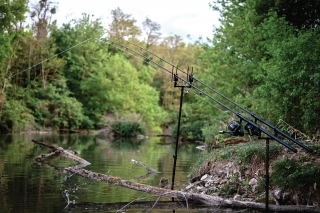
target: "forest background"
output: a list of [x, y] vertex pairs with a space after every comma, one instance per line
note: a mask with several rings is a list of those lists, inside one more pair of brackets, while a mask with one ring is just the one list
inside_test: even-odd
[[[54, 17], [58, 6], [53, 2], [45, 0], [30, 2], [23, 0], [1, 0], [0, 9], [0, 132], [5, 133], [48, 129], [53, 130], [95, 130], [105, 127], [112, 120], [126, 120], [138, 122], [151, 134], [160, 133], [164, 127], [175, 126], [179, 105], [180, 91], [173, 87], [172, 76], [151, 66], [147, 61], [137, 59], [110, 45], [109, 41], [125, 42], [129, 41], [148, 50], [185, 70], [189, 67], [193, 67], [195, 77], [201, 80], [249, 110], [274, 123], [281, 119], [310, 135], [316, 133], [320, 128], [318, 120], [320, 116], [320, 32], [319, 28], [320, 16], [320, 2], [316, 0], [305, 1], [301, 0], [215, 0], [210, 3], [211, 9], [220, 12], [220, 26], [213, 30], [212, 38], [200, 39], [192, 43], [186, 43], [180, 35], [161, 36], [161, 27], [156, 21], [146, 18], [141, 29], [137, 25], [135, 18], [118, 8], [111, 11], [112, 23], [106, 27], [92, 14], [85, 14], [80, 18], [58, 26]], [[232, 113], [190, 89], [189, 94], [184, 97], [181, 134], [190, 139], [215, 140], [217, 132], [225, 127], [235, 117]], [[31, 17], [32, 23], [26, 21], [26, 17]]]

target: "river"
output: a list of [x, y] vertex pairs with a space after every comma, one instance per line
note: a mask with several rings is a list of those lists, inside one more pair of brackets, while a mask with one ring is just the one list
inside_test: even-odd
[[[148, 194], [100, 182], [90, 180], [74, 175], [70, 177], [60, 169], [75, 163], [70, 160], [60, 157], [49, 161], [50, 167], [41, 165], [33, 160], [39, 155], [51, 151], [47, 148], [34, 144], [30, 139], [35, 139], [42, 142], [55, 144], [64, 148], [76, 151], [78, 155], [91, 163], [86, 169], [101, 173], [108, 174], [141, 183], [157, 186], [161, 177], [167, 177], [171, 183], [173, 167], [173, 156], [175, 145], [171, 140], [159, 137], [152, 137], [141, 141], [131, 140], [110, 141], [90, 135], [58, 135], [46, 134], [32, 135], [27, 134], [23, 135], [2, 135], [0, 142], [0, 213], [20, 213], [83, 212], [116, 212], [130, 202], [156, 201], [158, 197]], [[188, 183], [187, 175], [191, 172], [191, 167], [203, 153], [191, 144], [179, 145], [176, 171], [175, 176], [175, 189], [183, 189]], [[68, 200], [77, 204], [84, 203], [121, 203], [116, 209], [108, 210], [71, 210], [65, 209]], [[151, 212], [208, 212], [208, 209], [188, 209], [182, 201], [179, 209], [155, 209]], [[161, 173], [146, 176], [147, 170], [140, 165], [131, 163], [132, 159], [143, 162]], [[149, 207], [144, 210], [138, 209], [131, 209], [126, 212], [146, 212], [151, 209]], [[169, 198], [162, 198], [161, 201], [169, 201]], [[67, 189], [69, 196], [64, 196]]]

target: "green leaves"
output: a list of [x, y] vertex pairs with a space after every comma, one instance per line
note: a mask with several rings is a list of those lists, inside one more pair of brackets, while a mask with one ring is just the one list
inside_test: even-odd
[[75, 26], [65, 25], [60, 29], [56, 29], [53, 33], [58, 45], [61, 50], [66, 47], [71, 47], [75, 41], [87, 39], [91, 36], [94, 37], [82, 45], [72, 49], [63, 57], [66, 61], [66, 65], [64, 69], [64, 74], [68, 80], [68, 87], [75, 98], [82, 103], [84, 116], [87, 116], [92, 122], [95, 128], [100, 128], [103, 124], [101, 119], [105, 113], [118, 113], [125, 117], [131, 114], [138, 114], [149, 130], [160, 131], [160, 126], [164, 116], [162, 109], [158, 106], [159, 94], [149, 85], [153, 80], [155, 71], [152, 67], [143, 66], [136, 68], [124, 57], [118, 54], [111, 55], [108, 51], [108, 47], [104, 41], [99, 39], [103, 34], [103, 29], [99, 21], [91, 21], [89, 17], [85, 15], [82, 19], [74, 22]]
[[[107, 68], [107, 76], [111, 81], [108, 87], [108, 112], [117, 112], [123, 114], [136, 113], [140, 115], [150, 130], [158, 132], [160, 131], [160, 126], [163, 120], [165, 114], [158, 104], [159, 100], [159, 93], [155, 89], [150, 86], [148, 80], [142, 81], [139, 77], [141, 71], [136, 70], [125, 58], [119, 55], [115, 55], [110, 58]], [[151, 68], [142, 67], [142, 71], [153, 71], [149, 69]]]
[[319, 71], [320, 61], [319, 52], [320, 43], [317, 38], [319, 37], [319, 30], [311, 31], [302, 32], [297, 35], [292, 34], [281, 39], [276, 40], [273, 45], [268, 46], [268, 49], [272, 57], [270, 60], [262, 62], [261, 64], [267, 71], [264, 81], [263, 89], [260, 94], [264, 98], [277, 106], [275, 114], [277, 117], [282, 116], [287, 122], [296, 124], [296, 128], [304, 129], [308, 133], [313, 133], [317, 131], [319, 126], [315, 125], [317, 117], [319, 117], [320, 108], [318, 107], [320, 103], [319, 94], [320, 89], [318, 85], [319, 79], [317, 74]]
[[72, 130], [82, 128], [85, 117], [83, 114], [82, 104], [74, 98], [69, 96], [70, 94], [67, 89], [65, 82], [61, 81], [59, 82], [55, 82], [49, 85], [45, 88], [39, 88], [27, 93], [25, 99], [26, 104], [32, 111], [35, 117], [35, 121], [40, 124], [47, 128]]
[[111, 131], [118, 137], [134, 137], [140, 134], [144, 135], [145, 133], [145, 131], [143, 127], [137, 122], [133, 121], [129, 121], [123, 120], [125, 121], [116, 121], [111, 124]]
[[292, 191], [298, 190], [302, 193], [308, 193], [313, 188], [314, 184], [320, 184], [318, 177], [319, 177], [320, 173], [320, 168], [317, 164], [309, 163], [303, 165], [295, 159], [286, 159], [281, 161], [274, 163], [273, 168], [274, 170], [271, 177], [272, 182], [283, 189], [288, 189]]
[[[280, 118], [309, 134], [315, 133], [320, 127], [316, 119], [320, 116], [319, 82], [319, 52], [320, 48], [319, 39], [319, 29], [309, 29], [306, 24], [303, 29], [296, 30], [299, 23], [295, 22], [293, 27], [287, 20], [295, 21], [299, 14], [294, 17], [285, 17], [279, 16], [279, 11], [289, 14], [287, 9], [291, 10], [293, 5], [285, 5], [284, 1], [272, 2], [245, 0], [246, 1], [218, 0], [212, 5], [215, 10], [219, 10], [222, 15], [222, 24], [215, 34], [211, 46], [207, 44], [203, 45], [205, 50], [200, 56], [205, 66], [205, 71], [199, 75], [199, 79], [205, 79], [206, 83], [220, 91], [246, 108], [271, 122], [275, 122]], [[208, 107], [198, 104], [204, 113], [213, 114]], [[299, 0], [297, 4], [308, 4]]]

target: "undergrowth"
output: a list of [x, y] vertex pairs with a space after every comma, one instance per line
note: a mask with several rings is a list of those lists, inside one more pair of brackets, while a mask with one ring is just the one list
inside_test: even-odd
[[290, 191], [310, 192], [308, 191], [313, 188], [316, 190], [318, 184], [320, 186], [320, 166], [314, 163], [305, 163], [301, 164], [298, 160], [286, 158], [286, 159], [273, 163], [273, 171], [271, 176], [271, 180], [273, 184], [283, 189], [290, 189]]
[[[287, 201], [293, 203], [298, 204], [313, 203], [320, 198], [319, 185], [320, 187], [320, 164], [320, 145], [314, 144], [310, 146], [314, 151], [313, 153], [309, 153], [301, 149], [298, 149], [298, 153], [288, 152], [287, 149], [280, 144], [275, 142], [269, 144], [270, 176], [270, 189], [279, 188], [286, 192], [290, 192], [290, 199], [299, 198], [296, 200]], [[266, 145], [263, 140], [239, 145], [229, 146], [212, 150], [203, 155], [194, 166], [192, 171], [189, 176], [195, 180], [205, 174], [209, 174], [218, 165], [224, 164], [226, 165], [230, 162], [235, 162], [238, 164], [242, 177], [248, 180], [253, 177], [257, 178], [258, 184], [255, 191], [257, 194], [265, 192], [265, 179], [264, 177], [265, 171]], [[233, 180], [230, 183], [223, 185], [219, 192], [220, 195], [229, 196], [236, 193], [237, 186], [245, 184]], [[259, 176], [257, 176], [257, 171], [259, 171]]]
[[133, 121], [122, 120], [120, 121], [116, 121], [111, 124], [111, 130], [114, 134], [115, 136], [122, 137], [134, 137], [140, 134], [143, 135], [145, 134], [145, 130], [140, 123]]
[[[266, 151], [265, 148], [265, 144], [262, 142], [252, 142], [244, 144], [233, 146], [228, 146], [224, 148], [220, 149], [212, 150], [213, 154], [217, 160], [223, 161], [228, 160], [235, 160], [240, 164], [249, 164], [252, 160], [254, 158], [264, 160]], [[283, 148], [281, 145], [275, 143], [271, 143], [269, 147], [269, 155], [270, 159], [271, 159], [277, 156], [282, 152]]]

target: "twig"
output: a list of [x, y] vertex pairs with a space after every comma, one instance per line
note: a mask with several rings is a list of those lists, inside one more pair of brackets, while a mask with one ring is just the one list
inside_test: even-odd
[[64, 194], [64, 198], [67, 202], [67, 205], [65, 207], [62, 211], [62, 213], [66, 210], [70, 203], [68, 192], [68, 190], [65, 190], [63, 196]]
[[131, 161], [136, 164], [138, 164], [147, 169], [148, 171], [148, 173], [161, 173], [159, 172], [146, 164], [142, 162], [134, 160], [133, 158]]
[[158, 202], [161, 197], [162, 196], [158, 196], [157, 200], [155, 201], [153, 205], [147, 213], [149, 213], [155, 206]]
[[138, 200], [143, 196], [141, 194], [141, 196], [135, 199], [128, 203], [120, 209], [118, 210], [117, 211], [117, 212], [121, 212], [128, 206], [134, 202]]

